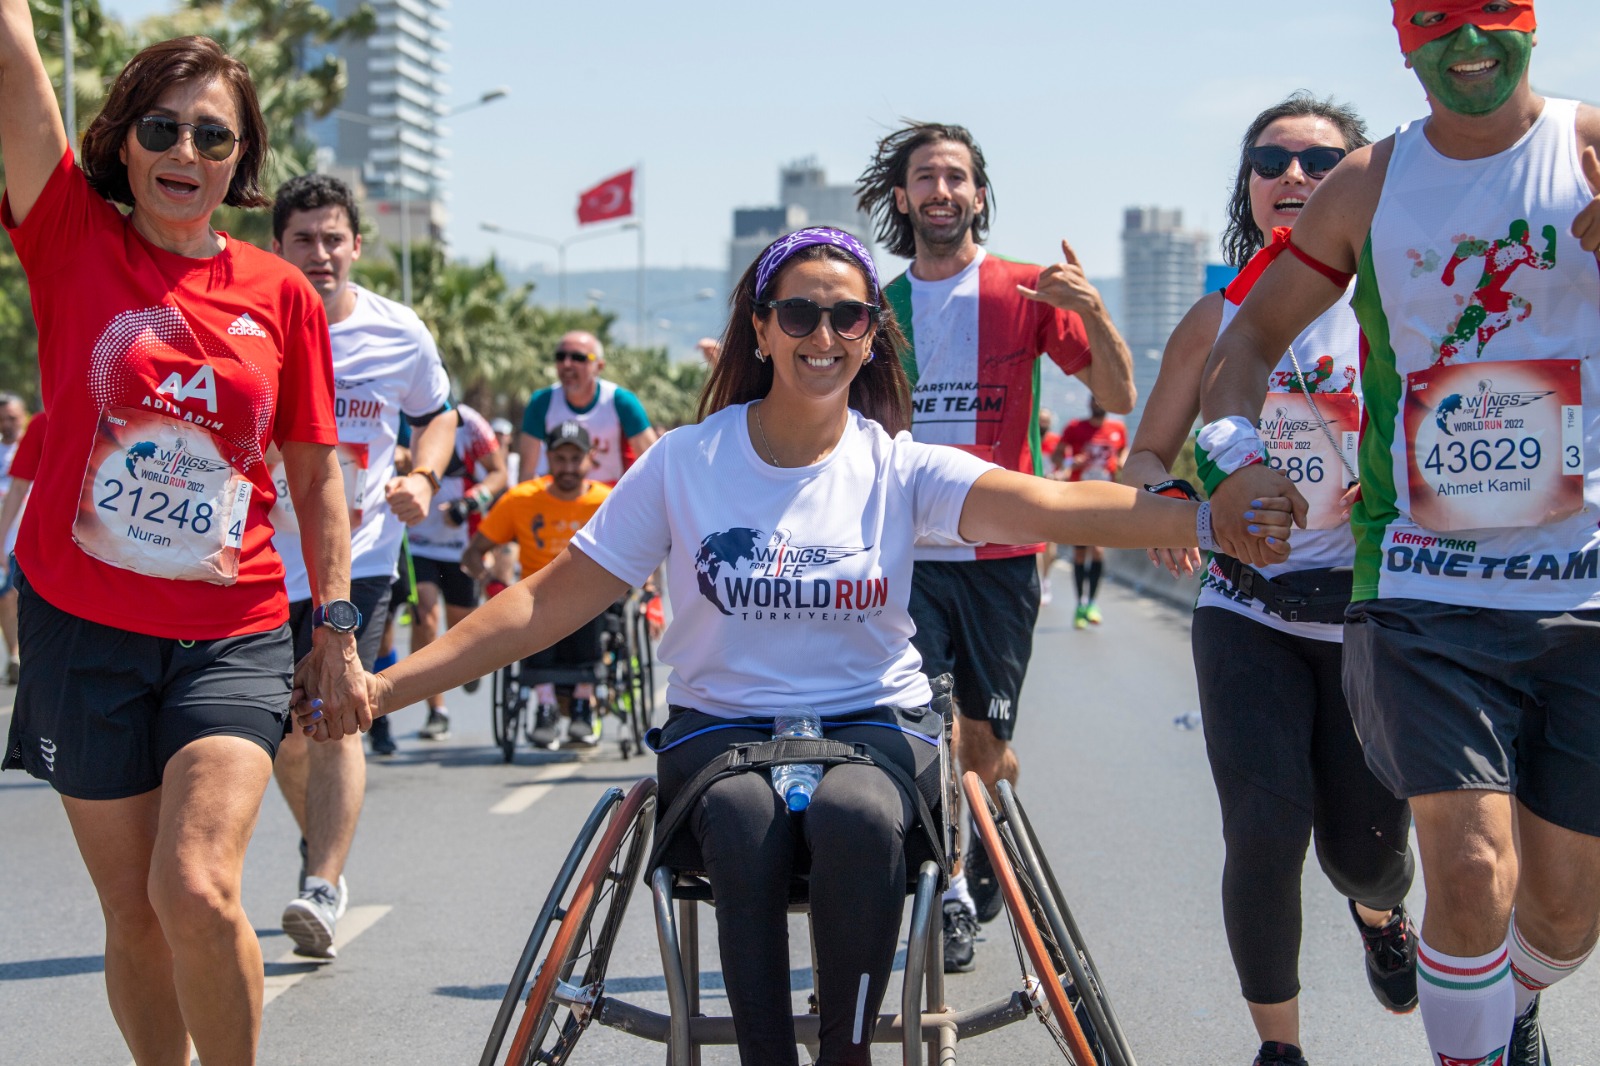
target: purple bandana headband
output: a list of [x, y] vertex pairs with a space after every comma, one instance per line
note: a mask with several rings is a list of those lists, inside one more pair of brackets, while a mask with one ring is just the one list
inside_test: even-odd
[[871, 295], [875, 300], [881, 291], [875, 265], [869, 252], [856, 238], [841, 230], [824, 227], [811, 227], [787, 234], [767, 248], [758, 263], [755, 288], [756, 299], [762, 299], [770, 283], [784, 263], [801, 250], [809, 246], [829, 245], [844, 251], [861, 264], [871, 282]]

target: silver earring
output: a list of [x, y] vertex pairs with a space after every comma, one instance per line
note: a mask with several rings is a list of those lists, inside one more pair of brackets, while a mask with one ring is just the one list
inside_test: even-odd
[[754, 350], [754, 356], [757, 361], [764, 362], [767, 360], [767, 356], [762, 352], [758, 346]]

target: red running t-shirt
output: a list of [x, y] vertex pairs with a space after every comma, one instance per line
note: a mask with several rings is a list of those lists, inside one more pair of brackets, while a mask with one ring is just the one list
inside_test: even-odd
[[1061, 435], [1065, 445], [1066, 465], [1070, 465], [1069, 480], [1075, 482], [1085, 480], [1115, 480], [1120, 470], [1121, 457], [1128, 444], [1127, 431], [1123, 422], [1107, 417], [1099, 426], [1090, 420], [1076, 420], [1068, 424]]
[[0, 200], [0, 215], [28, 277], [39, 336], [41, 395], [49, 418], [40, 465], [16, 551], [30, 584], [55, 607], [100, 624], [165, 638], [200, 640], [271, 630], [288, 618], [282, 565], [272, 546], [267, 514], [276, 492], [263, 456], [269, 442], [337, 443], [329, 333], [322, 302], [297, 268], [226, 234], [223, 252], [207, 259], [190, 259], [153, 246], [115, 207], [95, 194], [68, 152], [21, 226], [12, 217], [9, 200]]

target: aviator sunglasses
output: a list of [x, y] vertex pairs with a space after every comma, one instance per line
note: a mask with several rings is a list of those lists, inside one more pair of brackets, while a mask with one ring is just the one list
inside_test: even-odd
[[1265, 179], [1274, 179], [1284, 175], [1292, 160], [1298, 160], [1302, 170], [1308, 178], [1319, 180], [1327, 175], [1347, 154], [1344, 149], [1327, 146], [1316, 146], [1293, 152], [1276, 145], [1260, 145], [1249, 148], [1246, 154], [1252, 168], [1257, 175]]
[[553, 356], [554, 363], [573, 362], [592, 362], [595, 358], [594, 354], [573, 350], [557, 350]]
[[191, 139], [196, 153], [208, 160], [220, 162], [230, 157], [238, 142], [235, 132], [216, 123], [181, 123], [171, 117], [148, 115], [139, 119], [135, 126], [136, 139], [144, 149], [154, 152], [165, 152], [177, 144], [182, 129], [186, 127], [191, 131]]
[[843, 340], [858, 340], [865, 336], [879, 319], [881, 311], [880, 305], [851, 300], [841, 301], [830, 307], [821, 307], [816, 302], [802, 298], [757, 302], [756, 307], [776, 310], [778, 326], [786, 335], [797, 339], [809, 336], [818, 327], [823, 313], [827, 312], [833, 332]]

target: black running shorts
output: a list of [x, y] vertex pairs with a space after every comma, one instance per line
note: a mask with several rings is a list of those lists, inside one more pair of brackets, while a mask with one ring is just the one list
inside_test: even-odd
[[19, 768], [50, 784], [64, 796], [105, 801], [139, 795], [160, 787], [166, 763], [184, 746], [205, 736], [242, 736], [274, 757], [287, 719], [292, 671], [292, 638], [288, 624], [266, 632], [191, 642], [139, 634], [85, 620], [52, 606], [19, 575], [19, 635], [23, 665], [4, 763], [6, 769]]
[[1014, 731], [1018, 701], [1032, 651], [1033, 633], [1039, 610], [1040, 586], [1035, 555], [961, 562], [915, 561], [909, 609], [916, 631], [911, 641], [922, 658], [922, 671], [931, 679], [947, 672], [953, 676], [956, 706], [963, 717], [988, 722], [998, 740], [1010, 740]]
[[1516, 611], [1456, 606], [1409, 599], [1382, 599], [1352, 604], [1345, 628], [1344, 685], [1369, 766], [1394, 793], [1402, 798], [1462, 789], [1480, 789], [1512, 793], [1539, 817], [1577, 833], [1600, 835], [1600, 611], [1562, 612]]
[[[358, 656], [363, 669], [373, 671], [389, 615], [393, 582], [388, 576], [352, 579], [350, 598], [360, 613], [362, 621], [356, 632]], [[290, 603], [289, 624], [293, 632], [296, 663], [311, 651], [313, 604], [309, 599]]]
[[449, 606], [461, 608], [475, 608], [478, 604], [478, 590], [475, 582], [463, 569], [458, 562], [441, 561], [413, 554], [413, 565], [416, 584], [431, 583], [440, 589], [444, 602]]

